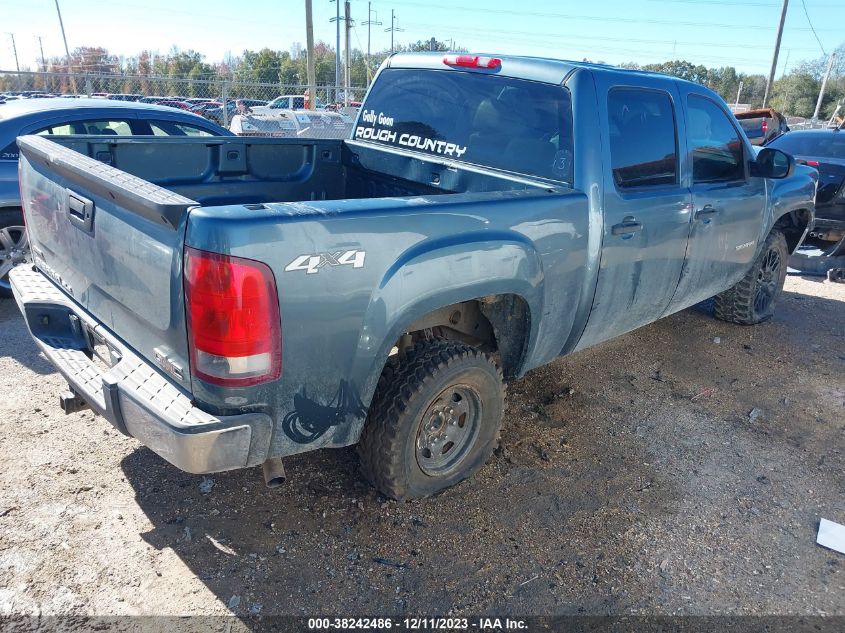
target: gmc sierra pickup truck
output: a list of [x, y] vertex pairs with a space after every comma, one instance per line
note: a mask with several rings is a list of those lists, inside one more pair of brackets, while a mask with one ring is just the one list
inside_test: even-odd
[[21, 137], [20, 182], [33, 261], [11, 272], [12, 288], [34, 340], [71, 385], [60, 401], [66, 412], [89, 407], [181, 469], [200, 474], [261, 465], [269, 485], [281, 483], [283, 456], [321, 448], [359, 444], [362, 472], [383, 494], [400, 499], [428, 496], [469, 476], [482, 466], [496, 446], [503, 417], [504, 383], [565, 354], [599, 343], [714, 296], [717, 318], [750, 325], [771, 317], [784, 281], [788, 254], [797, 247], [812, 221], [816, 174], [779, 150], [763, 149], [757, 156], [723, 101], [705, 87], [666, 76], [556, 60], [443, 54], [398, 54], [388, 59], [378, 73], [348, 140], [214, 138]]

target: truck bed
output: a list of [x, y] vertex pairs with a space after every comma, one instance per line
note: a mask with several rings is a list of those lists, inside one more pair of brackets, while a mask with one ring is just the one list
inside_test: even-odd
[[[348, 141], [257, 138], [194, 138], [21, 137], [21, 181], [34, 264], [79, 305], [152, 365], [179, 368], [168, 376], [211, 412], [226, 411], [225, 395], [207, 392], [189, 374], [183, 281], [184, 248], [190, 246], [273, 262], [273, 268], [283, 288], [283, 314], [308, 296], [298, 297], [289, 274], [278, 277], [299, 258], [317, 256], [335, 230], [349, 235], [332, 250], [356, 248], [356, 228], [391, 214], [402, 214], [405, 225], [414, 228], [385, 242], [381, 252], [367, 251], [369, 274], [392, 275], [403, 250], [411, 257], [414, 244], [426, 239], [438, 248], [437, 232], [463, 223], [485, 232], [493, 228], [478, 214], [479, 204], [499, 203], [506, 205], [532, 197], [546, 209], [545, 197], [570, 191], [544, 182], [485, 169], [454, 165]], [[311, 288], [319, 288], [318, 275], [304, 274]], [[487, 212], [504, 213], [502, 205], [491, 205]], [[443, 213], [454, 219], [443, 225]], [[368, 282], [378, 287], [378, 277]]]
[[497, 175], [485, 169], [472, 170], [430, 160], [411, 159], [406, 155], [338, 139], [316, 140], [261, 138], [201, 137], [193, 138], [175, 137], [135, 138], [51, 136], [49, 140], [192, 200], [202, 206], [394, 197], [420, 195], [436, 195], [477, 191], [504, 191], [537, 187], [537, 183], [507, 175]]

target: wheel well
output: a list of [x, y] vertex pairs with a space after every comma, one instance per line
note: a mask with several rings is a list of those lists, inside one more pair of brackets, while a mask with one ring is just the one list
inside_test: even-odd
[[805, 209], [792, 211], [779, 218], [772, 228], [780, 230], [784, 233], [790, 253], [794, 252], [800, 243], [806, 229], [809, 223], [811, 213]]
[[400, 352], [411, 347], [420, 339], [437, 337], [461, 341], [497, 355], [505, 377], [512, 378], [518, 374], [524, 356], [530, 330], [530, 311], [527, 303], [522, 297], [512, 294], [502, 294], [489, 296], [449, 305], [430, 312], [414, 321], [395, 343], [394, 352]]

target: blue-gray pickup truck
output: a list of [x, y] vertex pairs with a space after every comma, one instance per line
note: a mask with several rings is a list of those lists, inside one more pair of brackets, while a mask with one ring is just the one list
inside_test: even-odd
[[702, 86], [661, 75], [553, 60], [444, 54], [398, 54], [388, 59], [377, 74], [348, 140], [209, 138], [21, 137], [20, 182], [33, 260], [10, 274], [14, 294], [36, 344], [70, 383], [60, 402], [68, 413], [87, 406], [182, 470], [205, 473], [262, 465], [269, 485], [283, 480], [282, 457], [319, 448], [359, 445], [362, 474], [387, 496], [403, 499], [427, 496], [470, 476], [485, 463], [497, 444], [504, 407], [504, 382], [571, 352], [586, 348], [712, 297], [718, 319], [749, 325], [770, 318], [784, 281], [787, 259], [812, 224], [816, 173], [777, 149], [754, 151], [721, 98]]

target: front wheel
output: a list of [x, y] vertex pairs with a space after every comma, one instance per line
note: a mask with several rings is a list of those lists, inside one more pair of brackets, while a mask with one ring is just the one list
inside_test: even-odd
[[491, 356], [466, 344], [441, 339], [420, 342], [397, 362], [388, 366], [379, 382], [359, 446], [362, 470], [366, 478], [385, 495], [400, 500], [426, 497], [455, 484], [472, 475], [487, 461], [497, 444], [504, 408], [504, 389], [501, 371]]
[[781, 231], [773, 230], [768, 236], [760, 253], [747, 274], [732, 288], [714, 297], [714, 314], [717, 319], [744, 325], [756, 324], [773, 317], [776, 302], [782, 291], [786, 275], [789, 253], [785, 237]]

